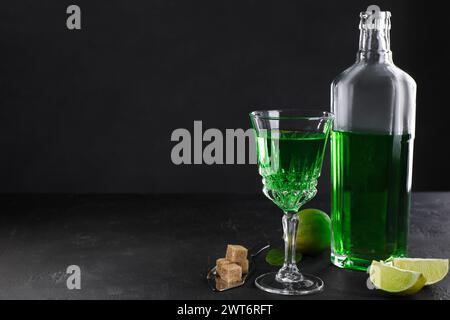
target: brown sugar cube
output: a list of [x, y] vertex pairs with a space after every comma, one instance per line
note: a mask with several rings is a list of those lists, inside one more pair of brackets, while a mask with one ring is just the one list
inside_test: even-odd
[[242, 261], [237, 263], [242, 269], [242, 273], [244, 274], [248, 273], [249, 267], [249, 261], [250, 260], [246, 259]]
[[240, 245], [229, 245], [227, 246], [226, 255], [226, 259], [233, 262], [241, 262], [247, 259], [247, 256], [248, 250], [244, 247]]
[[237, 282], [241, 281], [242, 277], [242, 268], [238, 265], [234, 263], [230, 263], [228, 264], [223, 264], [219, 267], [217, 268], [217, 272], [219, 275], [221, 279], [229, 283], [233, 282]]
[[231, 263], [233, 263], [225, 258], [220, 258], [216, 260], [216, 266], [217, 268], [221, 266], [222, 265]]

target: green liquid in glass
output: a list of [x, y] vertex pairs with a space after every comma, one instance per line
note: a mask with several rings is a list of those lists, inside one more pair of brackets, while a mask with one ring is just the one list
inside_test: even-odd
[[411, 199], [410, 194], [412, 159], [412, 140], [411, 135], [368, 134], [362, 133], [336, 131], [332, 133], [331, 148], [332, 194], [332, 229], [333, 233], [332, 254], [332, 262], [340, 267], [364, 270], [369, 266], [372, 260], [383, 260], [393, 257], [405, 256], [407, 251], [408, 223]]
[[264, 192], [276, 205], [285, 212], [292, 211], [297, 211], [303, 203], [312, 198], [316, 192], [317, 179], [320, 175], [324, 151], [328, 135], [324, 133], [291, 131], [285, 130], [268, 130], [257, 134], [257, 151], [259, 168], [259, 172], [263, 178]]

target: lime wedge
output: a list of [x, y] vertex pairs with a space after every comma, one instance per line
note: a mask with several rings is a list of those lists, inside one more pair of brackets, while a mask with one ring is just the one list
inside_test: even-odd
[[376, 288], [387, 292], [404, 295], [408, 295], [413, 294], [421, 290], [425, 284], [426, 280], [422, 273], [414, 271], [403, 270], [396, 267], [387, 265], [377, 261], [373, 261], [370, 267], [369, 274], [370, 272], [370, 280]]
[[393, 258], [393, 266], [402, 269], [406, 270], [419, 272], [423, 274], [426, 279], [425, 285], [429, 285], [434, 284], [440, 281], [447, 275], [449, 268], [449, 259], [430, 259], [408, 258]]

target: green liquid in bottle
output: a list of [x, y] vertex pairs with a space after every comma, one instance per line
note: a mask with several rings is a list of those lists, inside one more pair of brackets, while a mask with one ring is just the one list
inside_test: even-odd
[[370, 264], [372, 260], [384, 260], [393, 257], [405, 256], [407, 251], [408, 223], [411, 199], [410, 194], [412, 162], [412, 138], [410, 134], [402, 135], [372, 134], [334, 131], [332, 135], [331, 144], [332, 204], [332, 226], [333, 238], [331, 259], [333, 263], [341, 267], [361, 270], [365, 270]]

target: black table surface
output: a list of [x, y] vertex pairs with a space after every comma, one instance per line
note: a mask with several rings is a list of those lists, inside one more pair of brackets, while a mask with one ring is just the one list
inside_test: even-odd
[[[220, 293], [210, 292], [205, 277], [207, 267], [214, 265], [215, 259], [224, 255], [227, 242], [250, 246], [268, 240], [275, 246], [281, 245], [281, 213], [272, 203], [261, 195], [250, 196], [236, 195], [0, 195], [0, 299], [392, 299], [397, 298], [367, 288], [367, 274], [363, 272], [343, 270], [331, 265], [328, 251], [316, 257], [304, 257], [300, 265], [302, 271], [320, 276], [325, 281], [325, 291], [312, 296], [290, 297], [268, 294], [257, 289], [251, 281], [243, 287]], [[409, 253], [411, 257], [425, 257], [446, 258], [450, 256], [450, 193], [414, 193], [411, 217]], [[417, 294], [403, 299], [450, 299], [450, 276], [437, 284], [426, 288]], [[78, 265], [81, 269], [81, 290], [68, 290], [66, 284], [67, 276], [66, 270], [69, 265]], [[305, 206], [319, 208], [329, 212], [329, 197], [319, 197]], [[273, 269], [266, 265], [262, 256], [257, 263], [257, 274]]]

